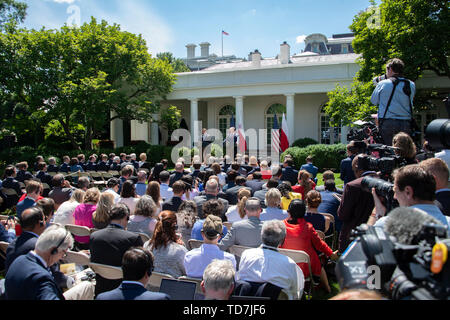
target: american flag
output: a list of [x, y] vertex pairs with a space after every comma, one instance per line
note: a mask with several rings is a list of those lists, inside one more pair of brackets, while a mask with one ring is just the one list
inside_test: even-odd
[[281, 152], [280, 147], [280, 135], [279, 128], [278, 119], [276, 115], [274, 115], [274, 119], [272, 133], [272, 150], [279, 153]]
[[226, 32], [222, 30], [222, 34], [228, 36], [229, 36], [229, 33]]

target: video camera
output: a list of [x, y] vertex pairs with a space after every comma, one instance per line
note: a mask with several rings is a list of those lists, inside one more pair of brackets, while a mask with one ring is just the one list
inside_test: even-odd
[[374, 152], [378, 152], [380, 158], [370, 157], [358, 158], [358, 168], [359, 168], [365, 171], [374, 171], [381, 172], [381, 175], [384, 180], [388, 180], [393, 171], [397, 168], [407, 165], [406, 160], [402, 157], [395, 154], [395, 152], [398, 148], [383, 145], [379, 144], [372, 144], [367, 147], [367, 154], [369, 155]]
[[[437, 270], [435, 266], [439, 261], [438, 249], [450, 250], [450, 241], [447, 237], [447, 232], [444, 226], [426, 224], [416, 238], [417, 245], [405, 245], [397, 243], [395, 238], [390, 236], [381, 228], [362, 225], [352, 232], [353, 241], [341, 257], [336, 266], [336, 273], [341, 289], [375, 289], [395, 300], [450, 300], [450, 263], [446, 259]], [[374, 275], [368, 275], [374, 269]]]
[[375, 142], [379, 142], [381, 141], [381, 137], [379, 133], [379, 130], [376, 124], [372, 121], [368, 122], [357, 122], [353, 123], [362, 127], [358, 128], [352, 128], [347, 135], [347, 140], [350, 141], [362, 141], [368, 139], [372, 137]]

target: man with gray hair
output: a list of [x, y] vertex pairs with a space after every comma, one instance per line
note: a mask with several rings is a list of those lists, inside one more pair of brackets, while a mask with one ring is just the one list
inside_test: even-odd
[[203, 291], [206, 300], [228, 300], [234, 289], [235, 270], [231, 261], [229, 260], [222, 260], [214, 259], [206, 268], [203, 274], [203, 280], [201, 283], [202, 293]]
[[205, 190], [205, 195], [201, 195], [197, 196], [193, 199], [197, 206], [197, 212], [199, 217], [202, 218], [203, 216], [202, 207], [204, 202], [211, 200], [217, 200], [221, 202], [223, 206], [223, 209], [221, 217], [225, 222], [225, 214], [227, 211], [229, 206], [229, 202], [227, 200], [218, 197], [219, 191], [219, 185], [216, 179], [211, 179], [206, 183]]
[[262, 211], [261, 205], [259, 199], [255, 198], [251, 198], [247, 200], [245, 206], [245, 210], [248, 220], [236, 221], [226, 235], [219, 244], [220, 250], [226, 250], [234, 245], [238, 245], [252, 247], [254, 248], [259, 246], [261, 243], [261, 233], [262, 223], [260, 219], [260, 215]]
[[136, 190], [136, 194], [141, 197], [146, 193], [147, 186], [146, 182], [147, 178], [147, 173], [144, 171], [139, 171], [138, 174], [138, 180], [135, 186]]
[[175, 165], [175, 171], [170, 177], [169, 186], [172, 187], [175, 182], [181, 180], [185, 173], [184, 172], [184, 166], [182, 162], [177, 162]]
[[46, 229], [40, 236], [36, 243], [35, 249], [27, 254], [17, 258], [11, 265], [6, 276], [5, 285], [6, 300], [78, 300], [82, 298], [92, 300], [94, 296], [94, 285], [88, 281], [74, 287], [63, 294], [60, 288], [55, 281], [50, 271], [50, 267], [65, 257], [66, 253], [73, 245], [74, 240], [69, 232], [63, 226], [55, 225]]
[[283, 221], [275, 220], [265, 221], [262, 227], [261, 233], [262, 245], [258, 248], [245, 250], [241, 257], [237, 279], [239, 281], [245, 281], [251, 284], [258, 284], [269, 283], [280, 288], [286, 292], [290, 300], [300, 299], [302, 295], [304, 287], [304, 276], [302, 271], [294, 261], [289, 257], [278, 252], [278, 247], [283, 244], [286, 236], [286, 227]]

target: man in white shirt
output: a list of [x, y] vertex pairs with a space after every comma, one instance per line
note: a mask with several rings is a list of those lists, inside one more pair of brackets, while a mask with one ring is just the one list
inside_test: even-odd
[[173, 191], [171, 187], [169, 187], [170, 174], [166, 171], [162, 171], [159, 176], [160, 182], [160, 194], [162, 199], [167, 200], [173, 197], [174, 196]]
[[209, 264], [215, 259], [224, 260], [222, 259], [230, 260], [232, 263], [235, 270], [236, 268], [236, 261], [234, 255], [220, 250], [217, 244], [222, 233], [223, 227], [221, 217], [210, 215], [205, 219], [201, 233], [204, 241], [201, 247], [187, 252], [184, 259], [184, 264], [187, 276], [194, 278], [202, 278], [204, 271]]
[[304, 285], [304, 276], [302, 271], [292, 259], [278, 252], [277, 248], [283, 243], [286, 236], [286, 228], [284, 222], [277, 220], [265, 221], [262, 228], [261, 235], [263, 244], [258, 248], [245, 250], [242, 254], [237, 275], [237, 280], [260, 283], [270, 283], [281, 288], [287, 293], [290, 300], [300, 299], [303, 293]]

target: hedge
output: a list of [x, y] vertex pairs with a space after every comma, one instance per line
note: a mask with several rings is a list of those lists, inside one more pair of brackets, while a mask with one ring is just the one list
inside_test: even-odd
[[315, 145], [319, 144], [318, 141], [315, 140], [311, 138], [301, 138], [303, 139], [299, 139], [294, 142], [291, 147], [296, 147], [303, 148], [307, 147], [311, 145]]
[[318, 167], [320, 172], [322, 172], [328, 169], [332, 169], [335, 173], [340, 171], [340, 164], [342, 160], [346, 158], [346, 145], [342, 144], [328, 145], [311, 145], [305, 148], [293, 147], [289, 148], [282, 154], [281, 159], [283, 162], [286, 155], [289, 154], [293, 157], [296, 168], [300, 168], [304, 164], [306, 164], [306, 158], [311, 154], [314, 158], [313, 164]]

